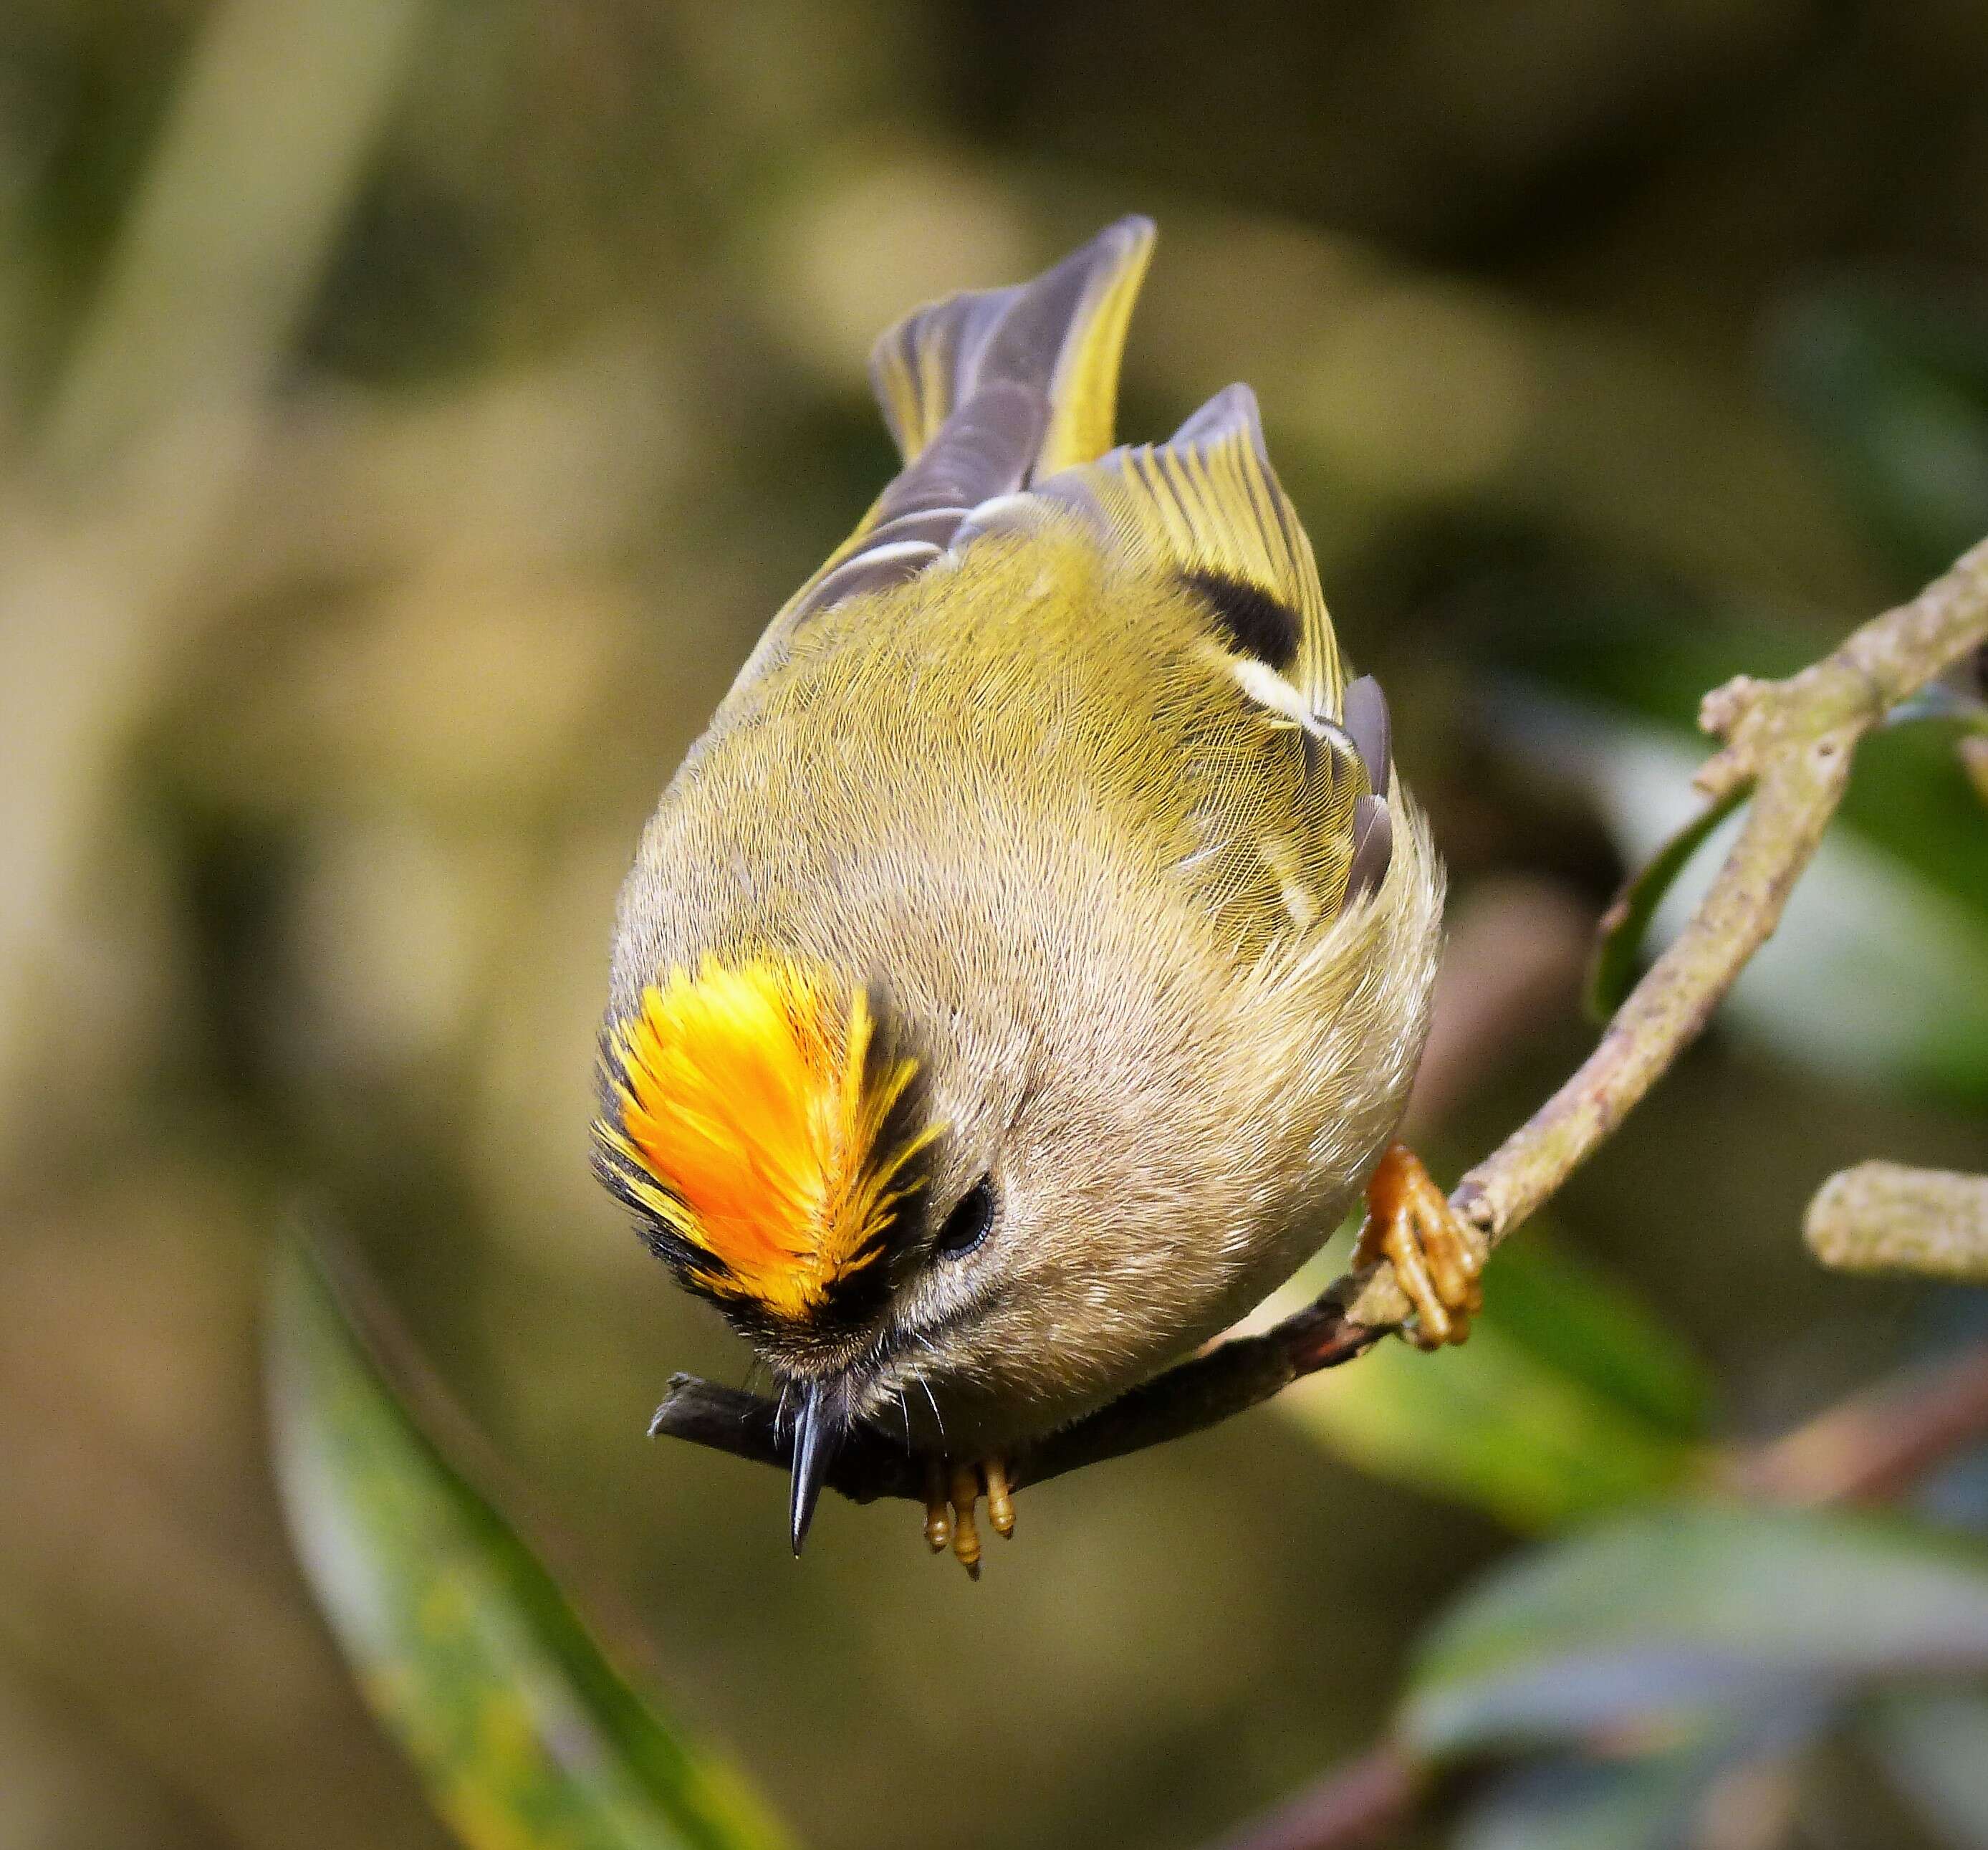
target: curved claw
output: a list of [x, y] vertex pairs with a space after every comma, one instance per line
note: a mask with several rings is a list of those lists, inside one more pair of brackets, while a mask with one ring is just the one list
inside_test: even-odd
[[1413, 1152], [1396, 1143], [1385, 1151], [1367, 1184], [1368, 1216], [1354, 1254], [1356, 1265], [1388, 1260], [1415, 1309], [1415, 1321], [1401, 1331], [1405, 1339], [1428, 1351], [1466, 1340], [1472, 1317], [1482, 1308], [1484, 1244], [1477, 1232], [1456, 1212]]

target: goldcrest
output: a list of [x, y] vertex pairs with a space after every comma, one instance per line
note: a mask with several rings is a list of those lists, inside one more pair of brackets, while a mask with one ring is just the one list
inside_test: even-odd
[[1440, 1197], [1391, 1143], [1424, 1042], [1438, 954], [1443, 879], [1424, 817], [1393, 773], [1387, 704], [1371, 678], [1351, 678], [1324, 602], [1310, 545], [1271, 469], [1253, 394], [1232, 385], [1160, 445], [1112, 447], [1120, 356], [1154, 228], [1128, 217], [1029, 284], [955, 296], [911, 314], [878, 342], [871, 374], [904, 465], [853, 533], [778, 614], [664, 793], [620, 898], [603, 1045], [597, 1167], [680, 1284], [717, 1304], [773, 1374], [794, 1423], [790, 1539], [797, 1554], [837, 1443], [859, 1422], [893, 1434], [932, 1462], [929, 1538], [971, 1560], [979, 1496], [1003, 1531], [1012, 1524], [1005, 1460], [1195, 1349], [1262, 1300], [1331, 1234], [1378, 1174], [1369, 1250], [1401, 1258], [1426, 1341], [1462, 1333], [1472, 1294], [1448, 1265], [1415, 1269], [1418, 1246], [1445, 1236]]

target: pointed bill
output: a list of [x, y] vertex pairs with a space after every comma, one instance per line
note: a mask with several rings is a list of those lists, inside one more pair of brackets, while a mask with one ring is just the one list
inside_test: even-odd
[[818, 1384], [806, 1387], [796, 1426], [793, 1452], [790, 1510], [790, 1538], [794, 1556], [800, 1557], [827, 1474], [840, 1448], [843, 1435], [842, 1422], [827, 1390]]

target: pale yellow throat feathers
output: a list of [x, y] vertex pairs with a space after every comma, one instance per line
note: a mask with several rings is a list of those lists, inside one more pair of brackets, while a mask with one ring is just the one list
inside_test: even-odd
[[929, 1125], [892, 1136], [891, 1119], [916, 1074], [913, 1059], [879, 1055], [876, 1024], [866, 989], [799, 962], [766, 956], [729, 965], [706, 956], [695, 976], [679, 968], [644, 991], [638, 1011], [610, 1030], [605, 1048], [613, 1111], [595, 1124], [597, 1142], [633, 1201], [683, 1245], [685, 1281], [715, 1297], [748, 1304], [779, 1320], [803, 1323], [820, 1311], [838, 1283], [879, 1263], [890, 1226], [913, 1180], [909, 1165], [938, 1129]]

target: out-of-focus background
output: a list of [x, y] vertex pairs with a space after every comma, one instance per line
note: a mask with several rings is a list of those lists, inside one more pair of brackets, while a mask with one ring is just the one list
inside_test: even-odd
[[[590, 1069], [614, 889], [654, 796], [773, 608], [854, 523], [892, 465], [862, 373], [875, 333], [921, 299], [1026, 275], [1121, 211], [1152, 213], [1162, 235], [1127, 359], [1123, 431], [1157, 436], [1232, 377], [1253, 383], [1349, 651], [1391, 690], [1400, 754], [1454, 869], [1454, 949], [1419, 1133], [1438, 1172], [1452, 1175], [1530, 1110], [1587, 1044], [1577, 996], [1588, 928], [1619, 878], [1685, 810], [1696, 696], [1734, 671], [1784, 672], [1988, 531], [1988, 14], [1955, 0], [1405, 0], [1395, 5], [857, 0], [11, 0], [0, 25], [0, 1846], [433, 1846], [444, 1830], [362, 1706], [289, 1554], [266, 1463], [255, 1334], [268, 1243], [303, 1193], [336, 1212], [441, 1375], [586, 1574], [604, 1629], [644, 1632], [654, 1683], [823, 1850], [912, 1842], [1194, 1844], [1371, 1735], [1425, 1617], [1544, 1514], [1522, 1483], [1469, 1496], [1334, 1376], [1212, 1434], [1034, 1491], [979, 1588], [925, 1555], [909, 1510], [829, 1507], [797, 1568], [773, 1473], [643, 1439], [645, 1415], [674, 1369], [742, 1378], [742, 1352], [662, 1277], [587, 1173]], [[1922, 1291], [1831, 1279], [1800, 1253], [1800, 1208], [1825, 1172], [1864, 1156], [1988, 1167], [1988, 834], [1948, 736], [1927, 727], [1880, 739], [1802, 908], [1715, 1033], [1555, 1207], [1554, 1250], [1636, 1304], [1714, 1381], [1721, 1434], [1783, 1426], [1966, 1313]]]

